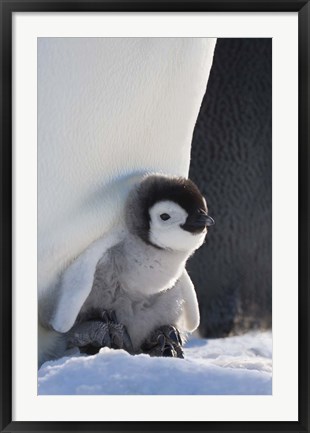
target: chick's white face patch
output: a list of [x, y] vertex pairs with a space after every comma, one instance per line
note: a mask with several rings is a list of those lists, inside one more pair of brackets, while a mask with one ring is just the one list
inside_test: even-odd
[[181, 226], [187, 221], [188, 213], [183, 208], [173, 201], [166, 200], [158, 202], [150, 208], [149, 212], [150, 216], [150, 241], [154, 244], [162, 248], [175, 250], [178, 251], [192, 251], [198, 248], [203, 243], [206, 233], [206, 229], [201, 233], [197, 234], [193, 234], [185, 230], [183, 230]]

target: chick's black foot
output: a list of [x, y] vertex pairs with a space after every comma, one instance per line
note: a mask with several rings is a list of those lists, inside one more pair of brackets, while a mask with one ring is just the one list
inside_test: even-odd
[[141, 350], [151, 356], [166, 357], [171, 357], [184, 358], [184, 354], [182, 348], [182, 340], [179, 331], [174, 326], [170, 325], [165, 325], [152, 332], [148, 338], [144, 342], [141, 347]]
[[68, 348], [73, 347], [78, 347], [82, 353], [93, 354], [99, 352], [100, 348], [105, 347], [116, 349], [123, 349], [130, 353], [133, 353], [133, 349], [131, 340], [126, 328], [123, 324], [117, 322], [115, 311], [104, 311], [99, 319], [95, 320], [90, 320], [74, 325], [67, 335], [67, 342]]

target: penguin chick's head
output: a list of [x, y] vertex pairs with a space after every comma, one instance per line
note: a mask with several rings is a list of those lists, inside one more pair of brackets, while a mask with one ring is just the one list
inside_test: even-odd
[[130, 194], [127, 201], [126, 212], [126, 223], [130, 232], [140, 237], [144, 242], [158, 248], [176, 251], [193, 251], [199, 247], [203, 242], [207, 232], [207, 227], [214, 224], [213, 220], [208, 214], [206, 201], [195, 184], [192, 181], [182, 177], [173, 177], [161, 175], [151, 175], [144, 178], [141, 182]]

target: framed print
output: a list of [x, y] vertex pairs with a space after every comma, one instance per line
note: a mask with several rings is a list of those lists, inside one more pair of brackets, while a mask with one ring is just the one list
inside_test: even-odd
[[169, 2], [53, 2], [39, 1], [1, 1], [2, 64], [1, 75], [2, 186], [1, 193], [1, 431], [246, 431], [309, 431], [308, 147], [309, 59], [309, 1]]

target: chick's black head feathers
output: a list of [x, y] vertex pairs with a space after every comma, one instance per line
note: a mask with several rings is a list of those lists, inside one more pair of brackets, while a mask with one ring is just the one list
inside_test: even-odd
[[141, 182], [132, 192], [129, 196], [127, 203], [126, 216], [127, 227], [134, 233], [140, 236], [145, 242], [149, 243], [150, 216], [149, 211], [155, 203], [162, 201], [171, 201], [176, 203], [184, 209], [190, 216], [198, 212], [203, 212], [207, 213], [206, 203], [201, 193], [196, 185], [191, 180], [181, 177], [158, 175], [151, 175], [144, 178]]

